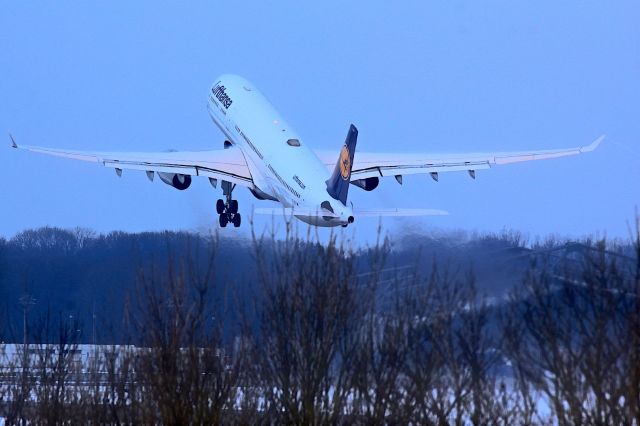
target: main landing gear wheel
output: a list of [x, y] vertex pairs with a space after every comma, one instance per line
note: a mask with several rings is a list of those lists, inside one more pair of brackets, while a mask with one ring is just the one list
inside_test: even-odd
[[235, 228], [236, 226], [236, 228], [240, 227], [241, 223], [241, 217], [240, 213], [237, 213], [233, 215], [232, 222]]
[[234, 214], [238, 213], [238, 201], [236, 200], [232, 200], [229, 202], [229, 206], [228, 209], [230, 213]]
[[216, 205], [216, 210], [219, 215], [222, 215], [224, 212], [226, 207], [224, 202], [222, 199], [218, 199]]
[[219, 223], [222, 228], [226, 227], [228, 223], [232, 223], [236, 228], [240, 226], [241, 222], [241, 216], [238, 212], [238, 201], [232, 199], [232, 192], [236, 185], [226, 181], [222, 181], [223, 194], [226, 198], [226, 202], [219, 198], [216, 203], [216, 210], [219, 215]]

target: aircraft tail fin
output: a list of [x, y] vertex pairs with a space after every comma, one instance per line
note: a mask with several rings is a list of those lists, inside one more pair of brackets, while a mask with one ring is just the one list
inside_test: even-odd
[[357, 140], [358, 132], [357, 128], [351, 124], [344, 144], [335, 168], [330, 178], [326, 181], [327, 191], [330, 196], [346, 205], [353, 161]]

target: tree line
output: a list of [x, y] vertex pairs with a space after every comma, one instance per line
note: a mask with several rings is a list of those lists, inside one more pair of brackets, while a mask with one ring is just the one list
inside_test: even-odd
[[[134, 290], [122, 299], [122, 329], [128, 338], [116, 344], [91, 347], [90, 356], [78, 363], [78, 320], [50, 310], [33, 325], [33, 342], [16, 346], [18, 354], [2, 365], [0, 396], [2, 414], [9, 423], [163, 423], [224, 424], [228, 423], [357, 424], [640, 424], [640, 232], [628, 243], [593, 239], [570, 245], [546, 241], [536, 247], [537, 256], [526, 256], [528, 265], [504, 298], [488, 298], [480, 291], [473, 268], [461, 269], [422, 259], [398, 268], [398, 253], [386, 237], [370, 248], [355, 248], [337, 234], [321, 244], [310, 234], [300, 236], [292, 232], [282, 239], [256, 234], [244, 249], [255, 269], [254, 284], [237, 289], [233, 276], [220, 271], [225, 241], [212, 238], [197, 246], [166, 247], [166, 256], [137, 269]], [[520, 256], [525, 246], [512, 243], [508, 256]], [[558, 246], [566, 248], [557, 256]]]

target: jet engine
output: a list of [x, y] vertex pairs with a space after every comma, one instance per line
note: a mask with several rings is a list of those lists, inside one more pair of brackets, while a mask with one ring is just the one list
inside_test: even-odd
[[379, 178], [377, 177], [372, 177], [368, 178], [355, 180], [352, 180], [350, 183], [365, 190], [366, 191], [371, 191], [376, 188], [379, 184]]
[[190, 186], [192, 179], [190, 175], [171, 173], [158, 172], [158, 175], [161, 180], [168, 185], [172, 186], [179, 190], [185, 190]]

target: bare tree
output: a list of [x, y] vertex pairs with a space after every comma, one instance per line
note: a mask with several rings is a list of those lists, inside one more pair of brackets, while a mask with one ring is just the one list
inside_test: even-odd
[[366, 300], [360, 298], [357, 282], [354, 253], [344, 240], [339, 241], [334, 233], [325, 245], [312, 240], [311, 230], [307, 232], [307, 239], [298, 238], [290, 229], [284, 241], [278, 242], [272, 238], [253, 238], [262, 287], [261, 301], [258, 305], [259, 326], [254, 335], [254, 351], [257, 370], [256, 381], [264, 396], [267, 421], [279, 423], [312, 424], [336, 423], [350, 410], [348, 402], [353, 380], [351, 368], [356, 360], [363, 309]]
[[37, 423], [58, 424], [73, 421], [80, 421], [75, 410], [79, 402], [79, 396], [75, 389], [82, 381], [81, 375], [82, 363], [78, 346], [78, 338], [79, 324], [76, 318], [67, 318], [59, 314], [56, 320], [49, 310], [40, 318], [35, 328], [34, 338], [37, 343], [26, 345], [31, 363], [27, 367], [33, 381], [32, 391], [26, 400], [33, 402], [33, 410], [30, 418]]
[[631, 240], [632, 251], [626, 269], [621, 269], [627, 278], [623, 282], [620, 304], [621, 320], [616, 322], [616, 340], [621, 343], [621, 367], [618, 371], [622, 373], [624, 391], [622, 397], [624, 398], [623, 411], [626, 422], [640, 424], [640, 216], [636, 211], [635, 227]]
[[396, 282], [394, 294], [387, 294], [382, 307], [377, 302], [380, 290], [376, 281], [370, 284], [360, 300], [368, 308], [361, 322], [360, 330], [355, 331], [358, 335], [356, 357], [353, 361], [353, 392], [352, 411], [366, 424], [403, 423], [409, 422], [412, 410], [408, 410], [405, 386], [403, 378], [410, 344], [412, 322], [412, 317], [403, 314], [404, 300]]
[[546, 260], [540, 265], [533, 265], [525, 280], [523, 289], [512, 298], [512, 309], [504, 322], [503, 331], [506, 343], [506, 354], [513, 363], [528, 418], [535, 412], [530, 394], [532, 390], [543, 392], [556, 420], [560, 424], [631, 424], [637, 416], [638, 368], [637, 324], [638, 312], [637, 255], [638, 239], [634, 245], [636, 257], [626, 255], [618, 247], [603, 240], [581, 244], [581, 251], [565, 257], [556, 268]]
[[3, 414], [8, 424], [26, 424], [26, 421], [32, 417], [33, 404], [31, 402], [31, 395], [34, 385], [34, 381], [31, 374], [30, 367], [32, 362], [32, 358], [29, 350], [26, 345], [15, 345], [17, 353], [5, 353], [5, 358], [2, 363], [0, 396], [2, 402]]
[[140, 409], [140, 421], [147, 423], [177, 424], [181, 423], [218, 424], [233, 414], [239, 377], [243, 360], [242, 353], [232, 353], [233, 346], [224, 344], [223, 336], [225, 311], [216, 310], [211, 296], [215, 277], [214, 273], [215, 241], [212, 240], [208, 260], [203, 271], [193, 261], [192, 253], [187, 253], [179, 259], [178, 266], [174, 266], [175, 261], [171, 257], [167, 271], [160, 275], [155, 271], [140, 274], [141, 291], [138, 298], [138, 310], [133, 315], [136, 333], [140, 336], [143, 347], [136, 350], [133, 366], [135, 377], [138, 384], [133, 398]]

